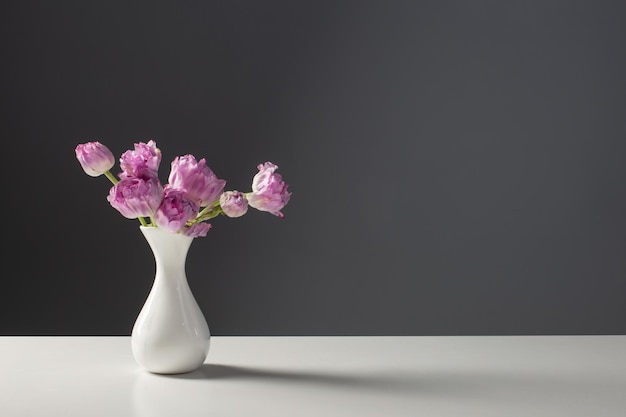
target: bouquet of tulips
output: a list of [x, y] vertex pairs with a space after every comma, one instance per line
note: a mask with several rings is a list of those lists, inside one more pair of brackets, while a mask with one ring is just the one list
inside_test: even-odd
[[125, 217], [131, 219], [138, 219], [142, 226], [161, 227], [173, 233], [179, 233], [192, 237], [204, 237], [212, 226], [207, 221], [223, 214], [232, 218], [243, 216], [248, 210], [249, 206], [261, 211], [268, 212], [280, 218], [285, 217], [281, 211], [290, 199], [289, 185], [284, 182], [280, 174], [276, 172], [278, 166], [268, 161], [258, 165], [258, 172], [252, 179], [252, 191], [244, 193], [236, 190], [224, 191], [226, 181], [217, 177], [207, 165], [205, 158], [198, 160], [192, 155], [177, 156], [171, 163], [171, 169], [167, 183], [163, 186], [158, 177], [158, 170], [161, 160], [161, 151], [153, 140], [134, 144], [134, 149], [124, 152], [119, 160], [121, 172], [116, 177], [110, 171], [115, 164], [115, 159], [108, 147], [96, 141], [79, 144], [75, 149], [76, 157], [86, 174], [94, 177], [105, 175], [113, 184], [107, 197], [108, 202]]

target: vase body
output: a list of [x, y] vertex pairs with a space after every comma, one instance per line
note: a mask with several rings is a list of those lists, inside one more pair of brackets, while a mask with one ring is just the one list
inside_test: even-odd
[[156, 265], [156, 271], [153, 284], [146, 301], [137, 318], [132, 330], [131, 339], [132, 352], [137, 363], [146, 370], [153, 373], [168, 374], [187, 373], [199, 368], [204, 362], [208, 354], [210, 343], [210, 332], [205, 318], [194, 297], [188, 284], [185, 268], [187, 253], [194, 238], [172, 233], [160, 228], [139, 226], [152, 251]]

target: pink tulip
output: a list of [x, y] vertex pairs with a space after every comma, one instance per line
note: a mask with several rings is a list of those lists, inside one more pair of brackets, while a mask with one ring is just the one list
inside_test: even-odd
[[121, 213], [125, 217], [131, 219], [152, 216], [160, 205], [163, 197], [163, 188], [157, 179], [149, 179], [133, 178], [124, 178], [111, 188], [107, 199], [111, 205]]
[[110, 170], [115, 165], [115, 158], [110, 150], [104, 145], [96, 141], [77, 145], [75, 151], [76, 157], [84, 170], [87, 174], [93, 177], [99, 176]]
[[184, 190], [172, 188], [166, 185], [164, 193], [164, 197], [160, 205], [154, 215], [154, 220], [158, 227], [162, 227], [173, 233], [176, 233], [183, 229], [188, 221], [193, 219], [197, 216], [199, 207], [194, 200], [188, 198]]
[[120, 178], [137, 177], [145, 179], [152, 178], [158, 178], [158, 170], [162, 156], [161, 150], [156, 145], [155, 141], [151, 140], [147, 143], [141, 142], [134, 144], [134, 150], [128, 150], [121, 155], [120, 164], [122, 171], [119, 176]]
[[258, 165], [259, 172], [254, 176], [252, 186], [252, 193], [247, 196], [248, 204], [257, 210], [269, 212], [274, 215], [283, 218], [284, 216], [280, 211], [289, 201], [291, 194], [288, 190], [289, 185], [283, 181], [281, 175], [275, 172], [279, 167], [271, 162], [265, 162], [267, 163]]
[[207, 165], [204, 158], [197, 162], [193, 155], [183, 155], [185, 156], [176, 157], [171, 164], [171, 169], [168, 180], [168, 184], [173, 188], [182, 189], [187, 193], [187, 197], [195, 201], [200, 207], [204, 207], [216, 201], [222, 192], [227, 181], [218, 178]]
[[193, 238], [200, 237], [205, 237], [210, 229], [213, 227], [210, 223], [200, 222], [184, 228], [182, 233], [186, 236], [193, 237]]

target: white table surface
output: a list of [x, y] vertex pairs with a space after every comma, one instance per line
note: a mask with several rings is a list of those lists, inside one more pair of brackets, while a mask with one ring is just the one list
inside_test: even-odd
[[502, 417], [511, 416], [626, 417], [626, 336], [546, 336], [320, 337], [212, 337], [208, 359], [198, 371], [176, 376], [160, 376], [145, 372], [133, 361], [129, 337], [0, 337], [0, 417], [27, 416], [189, 417], [198, 416], [302, 417], [355, 416]]

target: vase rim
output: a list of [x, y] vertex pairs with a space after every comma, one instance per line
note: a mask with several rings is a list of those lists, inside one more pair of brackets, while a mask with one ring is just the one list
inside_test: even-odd
[[[161, 233], [168, 234], [174, 236], [179, 236], [185, 238], [190, 238], [192, 237], [179, 233], [175, 233], [171, 232], [168, 230], [160, 227], [150, 226], [146, 226], [140, 225], [139, 228], [142, 232], [150, 231], [150, 233]], [[154, 232], [151, 231], [153, 230]]]

